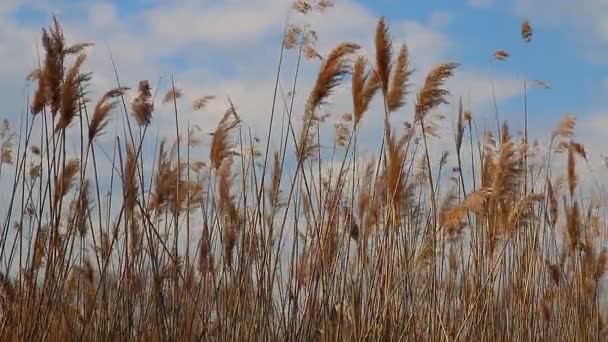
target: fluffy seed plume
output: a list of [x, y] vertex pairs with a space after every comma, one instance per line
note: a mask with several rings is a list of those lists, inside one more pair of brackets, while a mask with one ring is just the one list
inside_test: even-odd
[[457, 153], [460, 153], [461, 148], [464, 134], [464, 122], [463, 109], [462, 98], [460, 98], [459, 103], [458, 117], [455, 144], [456, 142], [456, 147]]
[[151, 88], [147, 80], [139, 81], [138, 90], [138, 95], [134, 99], [131, 104], [131, 111], [133, 116], [136, 120], [140, 126], [145, 126], [150, 123], [153, 110], [153, 104], [151, 100], [152, 99]]
[[300, 13], [305, 15], [311, 12], [312, 10], [312, 6], [308, 1], [304, 0], [298, 0], [296, 1], [295, 1], [292, 7], [294, 10]]
[[325, 60], [318, 75], [315, 85], [308, 98], [306, 107], [307, 115], [312, 114], [332, 93], [335, 88], [351, 70], [346, 58], [351, 55], [359, 49], [358, 44], [348, 43], [342, 43], [332, 50]]
[[408, 82], [412, 72], [409, 66], [409, 53], [406, 45], [404, 44], [400, 51], [392, 71], [392, 76], [386, 99], [387, 103], [387, 108], [389, 112], [393, 112], [402, 107], [405, 103], [405, 97], [408, 93]]
[[521, 31], [521, 35], [523, 40], [527, 43], [531, 42], [533, 34], [533, 31], [529, 20], [525, 20], [522, 22]]
[[379, 88], [380, 84], [379, 79], [375, 73], [371, 74], [366, 71], [366, 61], [364, 57], [359, 56], [354, 66], [352, 78], [352, 93], [354, 113], [354, 125], [357, 127], [365, 112], [366, 112], [373, 97]]
[[453, 75], [455, 70], [459, 65], [456, 63], [447, 63], [439, 66], [434, 69], [428, 74], [423, 88], [419, 91], [415, 111], [417, 121], [418, 120], [422, 120], [429, 111], [439, 105], [447, 103], [445, 98], [449, 95], [449, 91], [443, 88], [445, 81]]
[[203, 275], [207, 274], [211, 270], [212, 264], [212, 258], [209, 233], [209, 229], [206, 223], [204, 226], [202, 235], [200, 241], [200, 247], [198, 263], [198, 268], [199, 272]]
[[130, 143], [127, 148], [127, 160], [124, 169], [123, 175], [124, 197], [125, 209], [128, 217], [130, 217], [135, 207], [136, 202], [136, 198], [138, 191], [138, 185], [136, 177], [137, 161], [135, 148]]
[[392, 43], [389, 35], [388, 28], [385, 18], [381, 18], [377, 25], [375, 37], [376, 59], [376, 69], [382, 85], [383, 93], [386, 94], [388, 90], [389, 82], [389, 78], [391, 67]]
[[92, 117], [91, 121], [89, 125], [89, 141], [92, 142], [94, 138], [101, 135], [104, 129], [107, 125], [109, 121], [109, 114], [112, 109], [114, 109], [118, 102], [112, 100], [112, 99], [123, 95], [128, 88], [120, 87], [122, 88], [116, 88], [109, 91], [99, 100], [95, 107], [94, 113]]
[[63, 171], [59, 176], [56, 189], [55, 188], [54, 203], [53, 201], [55, 207], [59, 202], [69, 191], [73, 185], [75, 177], [79, 170], [79, 161], [76, 159], [72, 159], [67, 162], [65, 167]]
[[87, 43], [78, 43], [70, 46], [65, 49], [64, 52], [65, 55], [72, 55], [81, 53], [85, 48], [89, 47], [94, 45], [94, 44], [90, 42], [85, 42]]
[[328, 9], [333, 7], [334, 5], [334, 4], [333, 0], [319, 0], [315, 6], [318, 11], [322, 13], [323, 13]]
[[32, 113], [37, 114], [41, 112], [46, 105], [49, 105], [53, 116], [55, 116], [60, 109], [61, 97], [61, 84], [63, 79], [64, 71], [65, 41], [62, 29], [56, 17], [52, 16], [53, 23], [47, 32], [46, 28], [42, 30], [42, 45], [46, 53], [43, 67], [38, 78], [38, 88], [34, 96], [32, 107]]
[[63, 130], [70, 125], [78, 109], [78, 99], [80, 95], [80, 91], [82, 90], [82, 83], [87, 80], [87, 75], [80, 75], [80, 68], [86, 59], [86, 55], [83, 54], [79, 55], [74, 63], [68, 71], [62, 86], [61, 95], [61, 115], [55, 129], [56, 131]]
[[568, 178], [567, 177], [568, 183], [568, 187], [571, 198], [575, 197], [574, 196], [574, 192], [578, 182], [578, 178], [576, 173], [576, 169], [575, 150], [571, 142], [568, 149], [568, 166], [567, 170]]
[[271, 173], [271, 182], [267, 190], [269, 201], [273, 208], [278, 208], [280, 201], [280, 194], [281, 172], [282, 171], [280, 154], [277, 150], [274, 154], [274, 160], [273, 167]]
[[510, 56], [510, 55], [507, 51], [503, 50], [497, 50], [493, 55], [493, 56], [496, 60], [503, 61], [507, 60]]
[[215, 130], [212, 135], [213, 135], [210, 152], [210, 160], [214, 168], [219, 169], [222, 163], [225, 158], [237, 153], [233, 150], [233, 143], [230, 134], [232, 130], [239, 126], [240, 121], [236, 116], [236, 115], [232, 106], [231, 108], [227, 110], [222, 119]]
[[346, 58], [358, 50], [359, 46], [355, 44], [346, 42], [339, 45], [331, 51], [323, 63], [317, 77], [316, 83], [308, 97], [306, 104], [299, 144], [296, 152], [299, 159], [303, 159], [314, 156], [317, 146], [311, 142], [315, 140], [313, 135], [314, 131], [313, 126], [319, 123], [319, 118], [315, 116], [315, 112], [327, 99], [333, 92], [343, 79], [347, 75], [351, 72], [351, 67]]
[[558, 218], [559, 213], [558, 209], [558, 205], [555, 192], [552, 184], [550, 180], [551, 179], [547, 179], [547, 194], [549, 210], [549, 218], [550, 222], [554, 227], [556, 223]]
[[13, 164], [13, 146], [12, 139], [8, 139], [4, 141], [3, 141], [1, 145], [0, 146], [0, 164], [4, 164], [11, 165]]
[[73, 221], [82, 237], [86, 236], [87, 230], [87, 223], [88, 213], [90, 209], [90, 184], [88, 179], [85, 179], [80, 187], [79, 195], [76, 201], [74, 211], [74, 217]]
[[567, 225], [566, 229], [568, 238], [570, 243], [570, 248], [572, 251], [576, 250], [579, 245], [580, 241], [580, 208], [578, 203], [579, 202], [575, 201], [571, 208], [567, 212]]
[[573, 115], [568, 115], [567, 117], [561, 120], [557, 128], [552, 134], [552, 140], [557, 137], [566, 138], [571, 138], [573, 135], [576, 122], [576, 117]]
[[163, 100], [163, 103], [171, 103], [175, 101], [181, 97], [182, 95], [182, 91], [176, 88], [173, 87], [167, 91]]
[[200, 111], [204, 110], [209, 103], [210, 102], [215, 99], [215, 96], [209, 95], [198, 98], [194, 101], [192, 107], [194, 111]]

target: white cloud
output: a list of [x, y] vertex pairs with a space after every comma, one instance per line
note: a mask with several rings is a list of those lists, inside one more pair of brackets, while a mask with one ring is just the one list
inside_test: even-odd
[[454, 95], [462, 96], [464, 102], [470, 100], [471, 106], [475, 109], [480, 109], [489, 105], [493, 102], [492, 83], [494, 83], [494, 87], [497, 102], [508, 100], [523, 93], [523, 84], [521, 80], [507, 74], [497, 74], [491, 75], [474, 69], [469, 71], [465, 69], [463, 72], [457, 73], [455, 77], [448, 85]]
[[585, 132], [584, 136], [579, 134], [583, 141], [591, 151], [597, 157], [601, 154], [608, 155], [608, 148], [605, 143], [605, 135], [608, 130], [608, 112], [599, 110], [584, 117], [578, 124], [577, 132]]
[[[83, 18], [65, 8], [60, 16], [69, 42], [94, 41], [97, 45], [88, 51], [87, 69], [95, 72], [90, 96], [95, 100], [100, 94], [116, 85], [107, 47], [113, 53], [123, 85], [135, 87], [139, 79], [149, 79], [154, 86], [159, 77], [164, 77], [160, 95], [167, 89], [168, 79], [173, 73], [177, 84], [184, 92], [181, 119], [202, 126], [205, 131], [212, 130], [227, 104], [226, 97], [230, 96], [247, 124], [251, 125], [257, 135], [264, 135], [270, 113], [280, 38], [289, 2], [281, 0], [188, 1], [165, 4], [138, 12], [118, 15], [117, 6], [109, 3], [87, 4], [88, 16]], [[440, 62], [457, 60], [451, 53], [455, 44], [441, 28], [449, 22], [450, 13], [439, 11], [430, 16], [428, 23], [412, 20], [389, 22], [396, 50], [402, 41], [408, 45], [415, 72], [411, 91], [416, 92], [429, 70]], [[323, 15], [316, 14], [305, 18], [293, 14], [291, 19], [297, 22], [307, 21], [319, 34], [318, 51], [324, 55], [340, 41], [355, 41], [363, 46], [362, 52], [373, 62], [373, 38], [378, 15], [355, 0], [343, 0]], [[2, 87], [15, 87], [7, 81], [22, 80], [33, 64], [24, 66], [24, 56], [32, 56], [34, 43], [39, 40], [39, 29], [13, 23], [9, 20], [0, 22], [0, 36], [17, 36], [21, 39], [0, 39], [0, 49], [5, 57], [11, 48], [14, 58], [0, 66], [12, 71], [0, 83]], [[458, 70], [457, 77], [451, 82], [453, 95], [466, 97], [470, 91], [474, 106], [484, 106], [491, 102], [490, 77], [472, 68]], [[300, 73], [294, 119], [299, 121], [303, 101], [312, 86], [319, 63], [304, 62]], [[495, 81], [499, 102], [517, 95], [517, 83], [508, 75], [500, 75]], [[336, 115], [351, 111], [350, 90], [346, 84], [337, 93], [329, 107]], [[189, 104], [196, 97], [210, 94], [218, 96], [206, 113], [189, 114]], [[289, 91], [293, 79], [294, 53], [288, 51], [281, 81], [285, 92]], [[167, 108], [159, 106], [153, 122], [168, 133], [172, 118]], [[171, 58], [187, 61], [186, 65], [177, 66], [170, 62]], [[121, 113], [117, 110], [115, 128], [121, 129]], [[367, 121], [373, 136], [377, 121]], [[411, 115], [411, 110], [405, 107], [406, 117]], [[279, 101], [277, 109], [284, 109]], [[14, 92], [9, 98], [16, 98]]]
[[10, 12], [17, 8], [19, 4], [19, 1], [17, 0], [3, 0], [0, 4], [0, 15], [6, 13]]
[[114, 5], [107, 3], [100, 3], [96, 4], [92, 4], [89, 9], [88, 18], [89, 16], [89, 22], [93, 27], [98, 29], [105, 28], [106, 30], [109, 28], [114, 28], [120, 25], [117, 10]]
[[289, 2], [277, 0], [249, 0], [245, 1], [203, 2], [189, 1], [185, 3], [174, 2], [169, 5], [153, 9], [143, 15], [152, 34], [156, 35], [163, 43], [168, 44], [168, 48], [203, 42], [207, 42], [219, 45], [226, 45], [237, 44], [259, 39], [261, 35], [277, 29], [283, 25], [289, 4]]
[[432, 67], [441, 62], [445, 62], [449, 58], [449, 51], [453, 44], [445, 33], [431, 28], [417, 21], [408, 20], [399, 24], [395, 35], [397, 41], [401, 40], [406, 43], [411, 54], [414, 67], [419, 72], [425, 72]]

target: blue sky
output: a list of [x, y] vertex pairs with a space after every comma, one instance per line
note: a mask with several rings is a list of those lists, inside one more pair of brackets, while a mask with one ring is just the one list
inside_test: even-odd
[[[531, 89], [529, 99], [531, 130], [542, 138], [569, 112], [579, 117], [579, 134], [585, 138], [593, 154], [606, 153], [601, 135], [608, 129], [607, 106], [608, 76], [608, 2], [601, 0], [466, 0], [456, 1], [434, 0], [424, 1], [402, 0], [336, 0], [336, 5], [325, 14], [302, 18], [290, 13], [290, 21], [310, 23], [319, 33], [318, 51], [323, 54], [338, 42], [348, 39], [360, 43], [369, 57], [373, 58], [372, 40], [375, 23], [380, 16], [388, 17], [395, 44], [405, 42], [410, 48], [415, 68], [414, 87], [419, 85], [425, 74], [435, 63], [454, 61], [463, 64], [451, 86], [454, 97], [463, 96], [466, 104], [470, 103], [477, 118], [494, 118], [490, 82], [495, 82], [501, 119], [508, 119], [516, 129], [521, 128], [523, 79], [541, 79], [551, 85], [551, 90]], [[25, 76], [35, 65], [35, 47], [39, 40], [40, 28], [48, 25], [50, 12], [56, 13], [63, 23], [67, 38], [72, 41], [93, 41], [97, 44], [89, 53], [88, 65], [94, 72], [93, 96], [115, 86], [108, 54], [110, 49], [117, 61], [123, 83], [134, 86], [139, 79], [166, 80], [173, 74], [188, 100], [207, 93], [232, 98], [253, 126], [267, 116], [282, 30], [291, 0], [228, 0], [176, 1], [142, 0], [131, 1], [3, 0], [0, 6], [0, 50], [3, 60], [0, 66], [0, 99], [3, 103], [0, 114], [15, 118], [23, 108]], [[307, 62], [299, 89], [299, 94], [305, 94], [314, 77], [319, 62]], [[184, 115], [188, 120], [203, 125], [220, 115], [226, 103], [217, 103], [210, 110], [209, 118]], [[531, 44], [524, 44], [520, 37], [520, 24], [525, 17], [531, 21], [535, 33]], [[337, 112], [349, 110], [347, 96], [339, 93], [330, 108]], [[506, 62], [493, 61], [491, 54], [500, 48], [509, 51], [512, 57]], [[286, 67], [281, 79], [286, 85], [290, 82], [294, 56], [288, 54]], [[156, 119], [163, 125], [162, 109]], [[452, 115], [453, 107], [447, 107], [445, 114]], [[409, 119], [406, 108], [402, 118]], [[372, 121], [368, 125], [373, 129], [376, 123]]]

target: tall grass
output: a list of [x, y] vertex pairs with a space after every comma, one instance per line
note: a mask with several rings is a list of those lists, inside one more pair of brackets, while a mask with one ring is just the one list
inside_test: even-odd
[[[556, 126], [547, 151], [528, 143], [527, 114], [525, 137], [513, 137], [506, 122], [496, 131], [477, 131], [474, 114], [460, 107], [452, 118], [456, 124], [455, 138], [438, 131], [437, 109], [451, 98], [445, 84], [458, 70], [458, 63], [446, 62], [429, 71], [421, 89], [411, 89], [412, 68], [405, 44], [394, 54], [388, 22], [381, 18], [375, 32], [375, 60], [368, 62], [355, 43], [343, 42], [322, 58], [315, 50], [316, 33], [308, 28], [287, 26], [277, 76], [288, 48], [297, 51], [297, 64], [290, 97], [283, 96], [277, 77], [267, 142], [253, 137], [231, 102], [211, 135], [208, 156], [201, 156], [196, 147], [202, 143], [199, 131], [179, 118], [185, 110], [204, 110], [214, 96], [203, 96], [187, 107], [174, 83], [161, 101], [172, 107], [176, 134], [166, 140], [149, 136], [158, 102], [149, 81], [142, 81], [132, 90], [118, 84], [92, 105], [86, 94], [92, 75], [81, 71], [89, 44], [67, 45], [58, 20], [42, 36], [44, 52], [40, 67], [29, 76], [36, 85], [28, 113], [15, 133], [6, 120], [0, 131], [2, 142], [0, 170], [13, 169], [1, 234], [0, 335], [4, 341], [129, 340], [479, 340], [603, 340], [604, 332], [603, 280], [608, 261], [608, 253], [602, 246], [605, 229], [602, 200], [590, 199], [580, 174], [587, 161], [585, 147], [574, 138], [575, 117], [567, 117]], [[327, 118], [320, 111], [337, 87], [349, 81], [352, 91], [352, 115], [338, 116], [333, 138], [321, 134]], [[323, 59], [315, 82], [306, 99], [301, 121], [294, 114], [301, 58]], [[358, 139], [365, 116], [383, 117], [382, 143], [377, 157], [364, 158]], [[403, 110], [407, 101], [414, 103], [413, 124], [395, 127], [390, 115]], [[451, 145], [458, 159], [449, 171], [446, 153], [439, 157], [432, 150], [432, 138]], [[305, 13], [329, 9], [331, 1], [297, 1], [293, 9]], [[111, 136], [107, 128], [117, 111], [124, 111], [124, 132]], [[533, 35], [529, 21], [522, 24], [522, 38], [528, 43]], [[369, 112], [373, 98], [383, 101], [384, 113]], [[278, 145], [271, 142], [272, 129], [281, 120]], [[113, 149], [107, 152], [98, 142], [103, 134]], [[506, 59], [509, 53], [502, 51], [495, 58]], [[154, 158], [143, 157], [154, 146]], [[127, 93], [134, 94], [131, 102], [124, 100]], [[100, 166], [107, 158], [110, 169]]]

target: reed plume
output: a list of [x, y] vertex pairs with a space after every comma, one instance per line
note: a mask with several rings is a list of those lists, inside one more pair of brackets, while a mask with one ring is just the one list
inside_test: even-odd
[[426, 78], [425, 83], [421, 90], [419, 91], [415, 108], [415, 116], [418, 121], [423, 120], [426, 114], [431, 110], [439, 105], [447, 103], [446, 97], [449, 95], [449, 91], [443, 88], [445, 81], [453, 75], [455, 70], [459, 65], [456, 63], [448, 63], [446, 64], [442, 64], [430, 71]]
[[218, 170], [220, 167], [224, 159], [237, 154], [233, 147], [234, 143], [231, 139], [231, 132], [241, 123], [235, 112], [233, 107], [230, 107], [225, 113], [212, 135], [212, 139], [209, 158], [211, 162], [211, 166]]
[[401, 48], [395, 64], [392, 71], [392, 76], [386, 97], [387, 108], [389, 112], [393, 112], [402, 107], [405, 103], [405, 97], [408, 93], [408, 82], [410, 77], [413, 72], [410, 68], [409, 63], [409, 53], [406, 45], [404, 44]]
[[[134, 209], [136, 205], [136, 201], [138, 193], [138, 185], [136, 177], [137, 165], [137, 158], [135, 148], [133, 145], [129, 144], [127, 147], [127, 158], [123, 172], [124, 200], [127, 217], [131, 217]], [[166, 164], [163, 164], [163, 167], [166, 167]]]
[[65, 130], [70, 125], [78, 110], [79, 106], [79, 100], [84, 83], [89, 80], [89, 76], [80, 73], [80, 68], [86, 59], [86, 55], [82, 54], [77, 57], [77, 58], [73, 65], [68, 70], [62, 85], [61, 92], [61, 107], [60, 117], [55, 129], [56, 131]]
[[200, 241], [200, 246], [198, 264], [198, 270], [202, 275], [206, 275], [208, 272], [212, 271], [213, 263], [212, 253], [210, 243], [209, 229], [207, 224], [205, 222], [203, 229]]
[[352, 43], [342, 43], [332, 50], [323, 63], [319, 72], [314, 86], [310, 94], [306, 103], [306, 115], [313, 115], [314, 111], [328, 98], [343, 79], [347, 75], [352, 71], [346, 59], [359, 49], [359, 45]]
[[53, 205], [56, 207], [60, 201], [70, 190], [73, 185], [76, 175], [79, 171], [79, 167], [80, 163], [77, 159], [72, 159], [67, 161], [65, 167], [59, 176], [57, 186], [55, 190]]
[[134, 99], [131, 104], [131, 112], [133, 116], [136, 120], [139, 126], [145, 126], [149, 124], [151, 120], [152, 114], [154, 107], [152, 101], [152, 97], [151, 88], [147, 80], [139, 81], [138, 90], [138, 95]]
[[215, 96], [209, 95], [198, 98], [194, 101], [192, 107], [194, 111], [200, 111], [204, 110], [209, 103], [210, 102], [215, 99]]
[[522, 22], [521, 29], [521, 34], [523, 41], [527, 43], [531, 42], [533, 34], [532, 26], [531, 25], [529, 20], [525, 20]]
[[176, 88], [172, 88], [168, 90], [164, 97], [163, 102], [164, 103], [172, 103], [181, 97], [183, 94], [181, 90]]
[[109, 122], [109, 113], [117, 106], [117, 102], [111, 99], [124, 95], [124, 92], [129, 89], [123, 87], [113, 89], [107, 92], [96, 104], [92, 118], [89, 124], [89, 130], [88, 135], [90, 143], [97, 137], [103, 134], [103, 131]]
[[359, 55], [353, 69], [352, 80], [352, 93], [354, 117], [354, 126], [357, 127], [365, 112], [367, 112], [369, 105], [375, 94], [381, 85], [380, 80], [376, 73], [371, 73], [366, 70], [367, 66], [367, 62], [365, 58]]
[[387, 94], [389, 85], [389, 79], [391, 71], [392, 45], [391, 39], [388, 30], [388, 26], [384, 17], [379, 20], [376, 29], [375, 39], [376, 59], [376, 68], [375, 72], [377, 73], [382, 85], [383, 94]]
[[297, 153], [298, 159], [301, 160], [314, 156], [317, 146], [311, 143], [315, 138], [311, 135], [315, 132], [312, 128], [315, 123], [318, 123], [319, 118], [315, 116], [315, 112], [320, 105], [324, 104], [328, 97], [333, 93], [334, 89], [338, 86], [345, 76], [351, 73], [351, 68], [346, 59], [358, 50], [359, 46], [353, 43], [342, 43], [335, 47], [330, 53], [324, 61], [318, 74], [314, 87], [310, 93], [306, 103], [302, 129]]
[[78, 230], [81, 237], [86, 236], [87, 230], [87, 222], [91, 204], [90, 191], [90, 183], [88, 179], [85, 179], [82, 183], [80, 187], [79, 194], [76, 200], [74, 207], [74, 214], [73, 223]]
[[61, 89], [64, 72], [64, 57], [65, 41], [62, 29], [57, 18], [53, 16], [53, 23], [47, 32], [46, 28], [42, 30], [42, 45], [46, 53], [43, 68], [39, 77], [38, 88], [34, 96], [32, 108], [32, 112], [36, 114], [40, 113], [45, 105], [49, 105], [53, 116], [55, 116], [61, 107]]
[[504, 50], [497, 50], [493, 55], [493, 57], [497, 60], [501, 61], [505, 61], [510, 57], [510, 53]]

